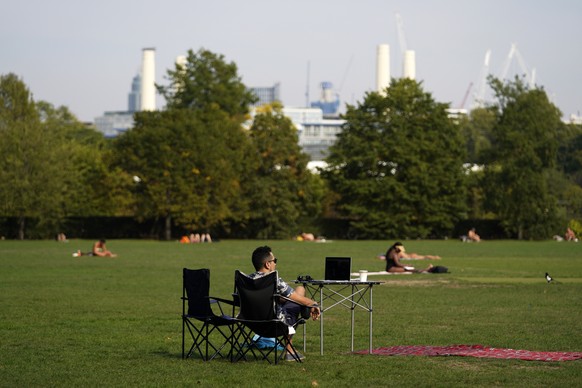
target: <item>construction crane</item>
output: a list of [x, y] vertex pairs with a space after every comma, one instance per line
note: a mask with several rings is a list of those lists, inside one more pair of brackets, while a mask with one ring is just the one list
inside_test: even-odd
[[483, 107], [485, 104], [485, 92], [487, 85], [487, 77], [489, 74], [489, 66], [491, 54], [491, 50], [490, 49], [486, 51], [484, 62], [479, 79], [479, 83], [473, 99], [473, 107]]
[[503, 69], [499, 79], [504, 80], [507, 78], [509, 69], [514, 57], [516, 58], [521, 71], [524, 76], [529, 86], [533, 88], [535, 84], [535, 68], [530, 72], [524, 60], [515, 43], [512, 43], [509, 53], [504, 63]]
[[407, 49], [406, 41], [404, 31], [403, 24], [403, 20], [400, 14], [396, 13], [395, 15], [397, 28], [397, 34], [399, 42], [400, 50], [401, 55], [403, 56]]
[[468, 98], [470, 91], [473, 85], [473, 82], [471, 82], [468, 87], [462, 100], [460, 106], [459, 104], [459, 109], [464, 109], [464, 107]]

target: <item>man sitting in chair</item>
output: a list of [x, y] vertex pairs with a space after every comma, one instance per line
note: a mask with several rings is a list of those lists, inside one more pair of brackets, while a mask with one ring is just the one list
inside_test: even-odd
[[[277, 305], [277, 311], [279, 318], [290, 326], [294, 325], [297, 321], [302, 308], [310, 305], [310, 315], [314, 321], [319, 318], [320, 312], [317, 302], [310, 299], [305, 296], [305, 288], [298, 285], [295, 289], [279, 278], [277, 280], [277, 290], [279, 294], [292, 300], [293, 302], [282, 300]], [[274, 256], [269, 246], [263, 246], [255, 249], [252, 255], [252, 262], [256, 271], [248, 276], [255, 279], [266, 275], [276, 270], [277, 259]], [[290, 353], [289, 347], [287, 350], [286, 360], [290, 361], [294, 361], [293, 357]], [[304, 359], [303, 355], [299, 354], [300, 359]], [[293, 338], [289, 338], [290, 343]]]

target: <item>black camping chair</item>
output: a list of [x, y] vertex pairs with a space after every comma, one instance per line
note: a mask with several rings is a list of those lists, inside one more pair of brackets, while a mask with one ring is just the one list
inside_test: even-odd
[[[233, 301], [213, 297], [209, 297], [210, 281], [210, 269], [199, 269], [195, 270], [183, 268], [182, 323], [182, 358], [189, 358], [196, 349], [202, 359], [206, 361], [213, 359], [217, 356], [230, 358], [232, 347], [228, 348], [229, 353], [224, 354], [226, 346], [231, 344], [233, 332], [236, 322], [231, 316], [224, 314], [220, 302], [233, 305]], [[185, 346], [186, 328], [192, 340], [192, 344], [186, 353]], [[212, 338], [220, 338], [220, 344], [214, 345], [209, 336], [214, 332], [221, 334]], [[220, 311], [220, 315], [216, 315], [212, 308], [213, 304], [217, 306]], [[209, 350], [213, 351], [209, 358]]]
[[[277, 294], [277, 285], [278, 273], [275, 271], [262, 277], [252, 279], [238, 270], [235, 273], [235, 294], [239, 304], [239, 313], [236, 318], [238, 324], [233, 336], [233, 357], [231, 361], [246, 360], [249, 353], [256, 359], [266, 360], [271, 364], [270, 355], [274, 355], [275, 364], [286, 355], [287, 346], [292, 349], [290, 353], [297, 362], [302, 362], [293, 346], [289, 341], [289, 335], [295, 332], [294, 328], [300, 323], [305, 323], [301, 316], [293, 328], [277, 317], [276, 304], [279, 298], [290, 300]], [[262, 338], [274, 338], [273, 347], [259, 348], [254, 345], [253, 332]]]

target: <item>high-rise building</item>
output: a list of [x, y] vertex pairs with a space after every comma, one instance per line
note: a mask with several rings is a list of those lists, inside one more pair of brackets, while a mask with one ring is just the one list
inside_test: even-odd
[[134, 112], [139, 111], [141, 106], [141, 74], [137, 74], [133, 79], [130, 92], [128, 96], [128, 112]]
[[146, 47], [143, 51], [141, 72], [132, 79], [131, 90], [128, 96], [128, 104], [127, 111], [111, 111], [105, 112], [102, 116], [95, 118], [95, 127], [107, 137], [114, 137], [134, 126], [133, 114], [138, 111], [156, 109], [155, 96], [155, 49]]
[[276, 83], [273, 87], [251, 87], [247, 89], [252, 92], [259, 100], [252, 106], [258, 106], [268, 104], [275, 102], [281, 102], [280, 95], [280, 83]]

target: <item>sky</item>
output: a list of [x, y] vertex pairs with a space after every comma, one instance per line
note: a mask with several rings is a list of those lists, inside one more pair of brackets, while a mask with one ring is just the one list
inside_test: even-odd
[[[467, 93], [464, 108], [470, 108], [484, 74], [486, 52], [491, 51], [488, 72], [499, 77], [508, 63], [507, 75], [511, 77], [535, 70], [535, 83], [545, 89], [550, 99], [562, 111], [564, 118], [582, 113], [582, 1], [576, 0], [356, 0], [212, 0], [101, 0], [97, 2], [74, 0], [0, 0], [0, 75], [11, 73], [18, 75], [31, 91], [35, 100], [44, 100], [56, 106], [66, 106], [82, 121], [92, 122], [106, 111], [126, 111], [132, 79], [141, 69], [142, 48], [156, 48], [156, 84], [167, 85], [167, 70], [171, 68], [177, 56], [203, 48], [224, 56], [226, 61], [235, 63], [244, 84], [248, 86], [271, 86], [280, 82], [282, 103], [287, 106], [299, 107], [320, 99], [320, 82], [331, 81], [344, 106], [362, 101], [366, 92], [376, 90], [376, 49], [379, 44], [390, 44], [391, 75], [397, 78], [402, 75], [400, 36], [404, 38], [406, 48], [416, 52], [416, 78], [438, 102], [450, 103], [453, 108], [460, 108]], [[508, 60], [512, 43], [516, 46], [524, 68], [516, 58]], [[397, 15], [400, 15], [402, 34], [398, 33]], [[157, 107], [162, 108], [165, 102], [158, 96]]]

